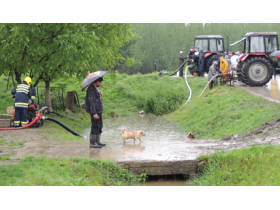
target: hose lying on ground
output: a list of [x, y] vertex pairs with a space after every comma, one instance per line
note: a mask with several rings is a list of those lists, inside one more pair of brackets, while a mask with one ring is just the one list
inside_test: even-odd
[[223, 74], [218, 74], [214, 76], [213, 76], [206, 86], [202, 92], [198, 97], [200, 97], [205, 91], [213, 79], [217, 77], [222, 75]]
[[45, 120], [49, 120], [54, 122], [58, 124], [74, 135], [77, 136], [85, 138], [88, 138], [84, 136], [83, 136], [70, 128], [58, 120], [54, 118], [48, 117], [43, 116], [42, 119]]
[[51, 110], [51, 111], [48, 112], [53, 113], [59, 116], [67, 118], [80, 123], [86, 125], [86, 124], [79, 121], [65, 116], [56, 112]]
[[192, 91], [188, 83], [187, 78], [187, 71], [190, 65], [186, 67], [185, 72], [185, 81], [187, 85], [190, 92], [190, 93], [189, 97], [187, 101], [184, 105], [186, 105], [189, 101], [190, 100], [192, 95]]
[[0, 130], [17, 130], [26, 128], [34, 124], [37, 120], [38, 119], [39, 119], [38, 115], [32, 122], [22, 127], [18, 127], [8, 128], [0, 128]]

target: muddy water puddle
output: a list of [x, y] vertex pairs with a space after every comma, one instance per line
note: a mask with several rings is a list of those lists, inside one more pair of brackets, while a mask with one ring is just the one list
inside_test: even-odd
[[[121, 136], [122, 134], [121, 128], [124, 128], [128, 131], [145, 131], [146, 136], [140, 139], [143, 141], [170, 141], [170, 139], [182, 140], [187, 135], [179, 126], [175, 124], [171, 121], [162, 117], [157, 116], [153, 115], [132, 115], [134, 116], [120, 117], [110, 119], [106, 119], [102, 122], [104, 122], [102, 137], [103, 140], [115, 142], [116, 140], [122, 142]], [[83, 135], [89, 136], [90, 129], [86, 129]], [[133, 140], [127, 140], [128, 144], [133, 143]], [[136, 139], [136, 143], [140, 143], [140, 141]]]
[[[186, 140], [186, 133], [182, 129], [182, 128], [170, 121], [162, 117], [151, 115], [133, 115], [135, 116], [120, 117], [109, 119], [105, 119], [104, 122], [103, 132], [101, 136], [101, 142], [106, 143], [106, 147], [104, 147], [100, 150], [94, 149], [90, 151], [90, 157], [93, 158], [103, 159], [122, 160], [162, 160], [166, 158], [171, 159], [179, 158], [181, 152], [175, 153], [173, 148], [179, 147], [179, 144]], [[127, 139], [125, 144], [121, 137], [122, 133], [121, 128], [124, 128], [128, 131], [144, 131], [146, 136], [141, 137], [142, 143], [137, 139], [134, 144], [134, 139]], [[86, 129], [83, 134], [89, 137], [90, 129]], [[168, 154], [168, 157], [165, 155]]]

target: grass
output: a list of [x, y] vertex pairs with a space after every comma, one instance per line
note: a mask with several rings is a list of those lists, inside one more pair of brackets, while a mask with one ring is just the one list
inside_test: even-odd
[[6, 92], [7, 84], [8, 80], [9, 79], [4, 76], [0, 76], [0, 102], [1, 100], [0, 107], [0, 114], [7, 114], [7, 107], [12, 106], [14, 105], [14, 101], [11, 95], [11, 91], [13, 88], [13, 84], [11, 80], [11, 77], [10, 79], [8, 87], [7, 94]]
[[9, 160], [10, 160], [10, 156], [14, 154], [15, 153], [12, 153], [8, 154], [4, 156], [0, 156], [0, 161]]
[[117, 186], [132, 185], [138, 182], [137, 181], [136, 177], [130, 172], [117, 166], [111, 161], [103, 161], [94, 159], [82, 158], [68, 158], [70, 159], [63, 158], [59, 159], [55, 158], [50, 158], [42, 157], [44, 158], [27, 157], [24, 159], [20, 160], [18, 164], [14, 165], [0, 166], [0, 186]]
[[[67, 118], [58, 116], [52, 113], [46, 115], [47, 117], [51, 117], [56, 119], [58, 120], [73, 130], [77, 132], [82, 135], [83, 135], [84, 130], [91, 127], [90, 115], [86, 113], [83, 109], [79, 109], [81, 110], [78, 110], [74, 113], [68, 110], [64, 111], [66, 112], [60, 111], [59, 113], [65, 116], [79, 121], [83, 123], [80, 123]], [[40, 133], [47, 136], [52, 140], [71, 141], [84, 141], [85, 139], [76, 136], [72, 134], [62, 127], [56, 123], [52, 121], [47, 120], [46, 122], [45, 120], [43, 125], [40, 129]]]
[[270, 102], [259, 96], [252, 95], [245, 90], [234, 86], [219, 86], [211, 90], [207, 90], [199, 99], [198, 96], [202, 91], [207, 82], [208, 81], [203, 81], [199, 78], [193, 78], [188, 81], [193, 90], [193, 97], [187, 105], [168, 115], [167, 117], [176, 122], [185, 129], [186, 132], [192, 132], [197, 138], [210, 139], [220, 139], [225, 134], [240, 134], [245, 133], [255, 128], [260, 127], [262, 123], [276, 121], [280, 118], [279, 107], [280, 109], [280, 104]]
[[18, 146], [23, 147], [25, 142], [26, 141], [20, 141], [16, 142], [12, 141], [9, 142], [3, 139], [0, 139], [0, 145], [13, 146]]
[[188, 183], [196, 185], [211, 186], [280, 186], [280, 170], [279, 166], [280, 162], [280, 146], [270, 146], [252, 146], [251, 148], [247, 148], [225, 152], [217, 152], [213, 154], [205, 156], [200, 157], [201, 160], [205, 160], [207, 163], [205, 170], [198, 176], [188, 181]]

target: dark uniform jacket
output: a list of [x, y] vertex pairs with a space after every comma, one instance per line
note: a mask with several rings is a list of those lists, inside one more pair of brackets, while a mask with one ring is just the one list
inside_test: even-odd
[[198, 60], [199, 66], [199, 72], [204, 72], [205, 64], [205, 57], [204, 59], [205, 53], [201, 52], [199, 56], [199, 62]]
[[187, 57], [182, 57], [184, 56], [180, 54], [179, 57], [179, 62], [178, 63], [180, 67], [181, 65], [184, 61], [184, 59], [189, 58]]
[[32, 102], [34, 103], [36, 96], [36, 90], [34, 86], [32, 85], [30, 85], [31, 93], [32, 96], [31, 97]]
[[87, 112], [88, 113], [92, 115], [103, 112], [103, 105], [102, 98], [100, 96], [100, 92], [92, 83], [88, 88], [87, 90], [85, 102], [85, 108]]
[[194, 51], [190, 50], [189, 53], [189, 58], [192, 59], [194, 58], [195, 54], [193, 54], [197, 51]]
[[28, 86], [26, 82], [23, 82], [23, 83], [13, 88], [11, 92], [12, 96], [15, 97], [15, 108], [28, 108], [28, 102], [32, 95], [30, 87]]

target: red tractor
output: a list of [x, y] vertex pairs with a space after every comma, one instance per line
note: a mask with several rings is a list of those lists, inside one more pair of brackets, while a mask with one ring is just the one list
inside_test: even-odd
[[238, 75], [238, 79], [244, 83], [251, 86], [262, 86], [268, 83], [272, 77], [273, 74], [276, 75], [276, 72], [280, 70], [279, 65], [280, 67], [279, 57], [280, 59], [280, 53], [278, 45], [278, 34], [275, 32], [249, 32], [251, 33], [246, 33], [244, 37], [238, 41], [229, 46], [233, 46], [243, 41], [244, 41], [244, 52], [240, 55], [236, 71]]
[[222, 54], [224, 51], [224, 40], [222, 36], [220, 35], [197, 35], [199, 36], [195, 37], [194, 45], [196, 53], [194, 58], [189, 58], [193, 60], [192, 65], [189, 69], [191, 74], [193, 74], [193, 72], [198, 71], [198, 62], [199, 52], [201, 51], [206, 52], [204, 56], [205, 60], [205, 68], [204, 72], [208, 73], [209, 69], [213, 62], [215, 58], [217, 53], [219, 52]]

